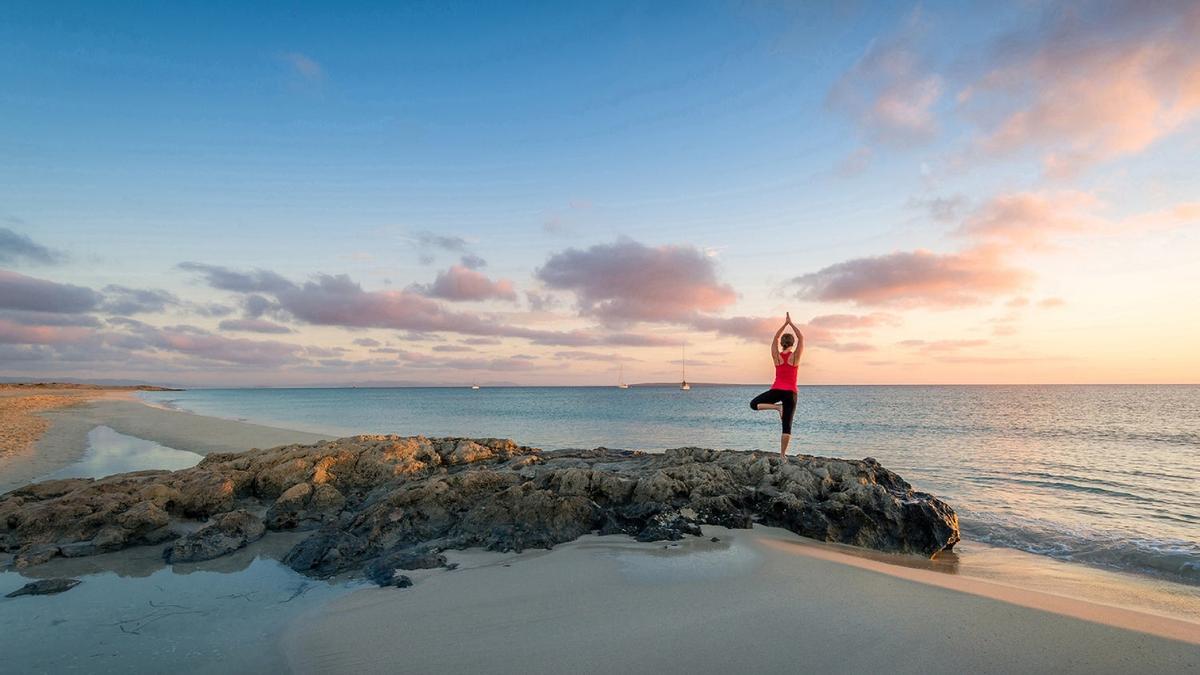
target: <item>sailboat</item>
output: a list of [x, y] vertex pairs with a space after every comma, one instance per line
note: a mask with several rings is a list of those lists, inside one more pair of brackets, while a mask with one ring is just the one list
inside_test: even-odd
[[682, 359], [681, 366], [682, 382], [681, 380], [680, 390], [684, 391], [688, 391], [692, 388], [686, 379], [686, 343], [681, 347]]
[[630, 386], [623, 381], [623, 363], [619, 368], [619, 374], [617, 387], [620, 389], [628, 389]]

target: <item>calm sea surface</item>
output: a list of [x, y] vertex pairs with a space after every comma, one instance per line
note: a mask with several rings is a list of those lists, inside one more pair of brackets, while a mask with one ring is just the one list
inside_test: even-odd
[[[874, 457], [921, 489], [945, 498], [959, 513], [964, 535], [970, 539], [1064, 559], [1155, 575], [1183, 583], [1200, 584], [1200, 386], [832, 386], [801, 388], [791, 451], [850, 458]], [[601, 446], [655, 451], [677, 446], [778, 450], [778, 415], [750, 410], [747, 403], [759, 388], [721, 385], [683, 392], [670, 388], [536, 388], [250, 389], [144, 393], [145, 400], [202, 414], [339, 435], [375, 433], [505, 437], [545, 449]]]

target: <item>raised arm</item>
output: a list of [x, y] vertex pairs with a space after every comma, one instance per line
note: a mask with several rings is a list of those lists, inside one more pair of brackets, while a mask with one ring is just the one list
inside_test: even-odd
[[790, 312], [787, 317], [787, 325], [790, 325], [796, 337], [796, 343], [790, 357], [790, 365], [794, 366], [798, 364], [804, 348], [804, 338], [802, 333], [798, 327], [790, 318]]
[[785, 321], [776, 332], [772, 340], [771, 351], [773, 362], [776, 366], [781, 365], [783, 361], [779, 349], [779, 345], [780, 339], [786, 328], [789, 322]]

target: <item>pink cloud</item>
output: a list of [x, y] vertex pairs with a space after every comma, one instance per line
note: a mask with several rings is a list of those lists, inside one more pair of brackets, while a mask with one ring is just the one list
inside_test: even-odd
[[958, 234], [974, 239], [993, 242], [1000, 245], [1029, 249], [1041, 246], [1049, 239], [1063, 234], [1078, 233], [1102, 226], [1104, 221], [1088, 213], [1099, 205], [1099, 201], [1093, 194], [1077, 191], [1027, 192], [1002, 194], [992, 198], [968, 215], [959, 229]]
[[896, 33], [872, 43], [856, 64], [838, 80], [830, 90], [827, 101], [831, 107], [849, 115], [871, 141], [894, 145], [903, 145], [930, 140], [938, 131], [935, 108], [944, 90], [944, 79], [932, 70], [919, 47], [922, 30], [921, 14], [914, 11]]
[[808, 325], [833, 330], [850, 330], [870, 328], [888, 325], [896, 325], [900, 323], [900, 319], [894, 315], [882, 313], [874, 313], [867, 315], [837, 314], [816, 316], [809, 320]]
[[[978, 150], [994, 156], [1031, 148], [1041, 152], [1047, 174], [1066, 177], [1091, 165], [1139, 152], [1200, 115], [1200, 51], [1196, 47], [1196, 35], [1200, 34], [1200, 4], [1161, 2], [1157, 3], [1105, 3], [1103, 7], [1084, 5], [1073, 10], [1051, 5], [1041, 31], [1008, 36], [993, 53], [993, 64], [986, 73], [958, 96], [967, 108], [985, 111]], [[996, 109], [1004, 112], [993, 124]]]
[[997, 250], [990, 247], [981, 247], [962, 252], [943, 254], [920, 250], [853, 259], [793, 279], [801, 298], [824, 301], [846, 301], [865, 306], [957, 306], [981, 303], [998, 294], [1011, 292], [1024, 286], [1030, 278], [1028, 274], [1005, 263]]
[[492, 299], [506, 300], [515, 302], [517, 298], [512, 282], [507, 280], [493, 281], [484, 274], [466, 265], [453, 265], [446, 271], [439, 273], [432, 284], [414, 288], [424, 295], [454, 301], [482, 301]]
[[952, 339], [928, 341], [917, 339], [903, 340], [898, 344], [902, 346], [916, 348], [924, 352], [948, 352], [975, 347], [986, 346], [990, 341], [983, 339]]
[[732, 317], [718, 317], [695, 315], [689, 322], [692, 328], [703, 331], [710, 331], [729, 336], [752, 340], [769, 339], [782, 322], [782, 318]]
[[621, 240], [613, 244], [596, 245], [584, 250], [571, 249], [552, 255], [537, 273], [538, 278], [551, 289], [575, 292], [580, 312], [613, 322], [636, 321], [686, 321], [698, 312], [708, 313], [721, 310], [737, 300], [732, 288], [718, 280], [715, 260], [696, 247], [683, 245], [647, 246], [631, 240]]
[[874, 345], [858, 342], [845, 343], [831, 342], [823, 342], [812, 345], [818, 348], [823, 349], [840, 352], [863, 352], [874, 351], [877, 349]]
[[[1032, 276], [1009, 262], [1015, 253], [1049, 248], [1061, 239], [1087, 234], [1104, 233], [1116, 234], [1177, 227], [1200, 221], [1200, 204], [1188, 202], [1149, 213], [1111, 220], [1096, 214], [1102, 203], [1095, 195], [1078, 190], [1002, 193], [980, 204], [964, 217], [955, 234], [968, 241], [968, 248], [947, 254], [916, 250], [848, 260], [793, 279], [801, 298], [825, 301], [848, 301], [862, 306], [943, 307], [977, 304], [1026, 288]], [[1018, 296], [1008, 301], [1008, 307], [1022, 307], [1030, 301]]]
[[93, 334], [93, 330], [87, 327], [75, 326], [27, 325], [0, 318], [0, 343], [11, 344], [38, 344], [45, 345], [81, 343]]
[[212, 360], [251, 365], [280, 365], [294, 361], [298, 353], [303, 349], [299, 346], [275, 341], [260, 341], [241, 338], [229, 338], [208, 334], [198, 334], [167, 329], [154, 332], [152, 344], [159, 348]]
[[610, 345], [637, 346], [655, 346], [676, 343], [668, 338], [626, 332], [538, 330], [487, 319], [479, 315], [451, 310], [436, 300], [410, 289], [369, 291], [346, 275], [316, 275], [314, 279], [301, 284], [290, 281], [273, 272], [262, 270], [246, 273], [211, 265], [188, 263], [180, 267], [202, 274], [212, 287], [247, 294], [261, 294], [274, 297], [269, 302], [279, 312], [304, 323], [352, 328], [382, 328], [429, 333], [443, 332], [482, 337], [510, 337], [523, 338], [538, 344], [567, 346]]

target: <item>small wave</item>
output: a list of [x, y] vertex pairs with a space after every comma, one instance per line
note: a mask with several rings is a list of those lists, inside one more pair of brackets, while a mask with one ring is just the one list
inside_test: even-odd
[[140, 402], [148, 407], [171, 411], [183, 411], [177, 404], [177, 399], [157, 400], [141, 397]]
[[1115, 533], [1097, 532], [1065, 528], [1061, 524], [1053, 523], [1001, 521], [994, 517], [973, 515], [961, 518], [963, 533], [970, 538], [984, 543], [1011, 548], [1068, 561], [1152, 575], [1169, 580], [1194, 585], [1200, 585], [1200, 543], [1178, 540], [1160, 540], [1125, 537]]
[[1080, 485], [1060, 480], [1035, 480], [1010, 478], [1005, 476], [974, 476], [969, 479], [976, 482], [1014, 484], [1025, 485], [1035, 487], [1049, 488], [1071, 492], [1082, 492], [1119, 498], [1142, 503], [1151, 504], [1159, 503], [1155, 499], [1122, 491], [1087, 485]]

